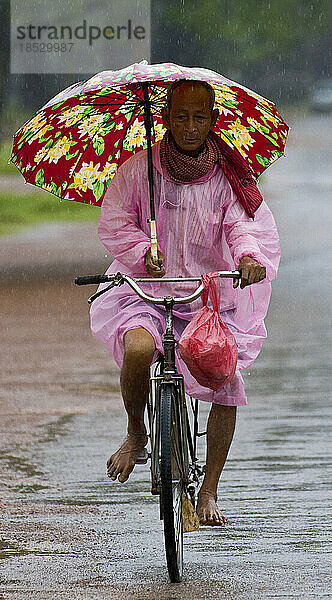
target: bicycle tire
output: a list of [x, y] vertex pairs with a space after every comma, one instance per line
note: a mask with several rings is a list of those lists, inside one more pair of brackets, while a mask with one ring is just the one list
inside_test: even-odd
[[160, 395], [159, 385], [153, 380], [153, 376], [160, 375], [161, 367], [161, 362], [159, 362], [154, 364], [151, 370], [149, 393], [147, 405], [148, 412], [149, 428], [151, 454], [150, 452], [151, 460], [150, 468], [151, 474], [151, 492], [153, 495], [160, 494], [160, 399], [159, 401]]
[[160, 474], [161, 484], [161, 511], [163, 516], [166, 559], [170, 581], [176, 583], [181, 581], [183, 573], [183, 535], [182, 512], [182, 500], [186, 477], [185, 466], [185, 458], [187, 451], [186, 440], [183, 429], [183, 417], [178, 390], [172, 383], [161, 384], [160, 395], [160, 426], [161, 448]]

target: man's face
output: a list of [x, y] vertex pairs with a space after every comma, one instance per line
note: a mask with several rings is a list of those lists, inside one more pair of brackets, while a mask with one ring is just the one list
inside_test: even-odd
[[177, 145], [182, 152], [195, 156], [197, 155], [209, 132], [213, 129], [219, 114], [217, 110], [211, 111], [209, 92], [201, 85], [184, 83], [175, 88], [172, 96], [170, 112], [165, 108], [162, 113], [164, 125], [171, 133]]

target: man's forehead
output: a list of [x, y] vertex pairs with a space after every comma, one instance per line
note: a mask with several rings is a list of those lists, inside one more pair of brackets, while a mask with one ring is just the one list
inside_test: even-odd
[[178, 85], [174, 90], [172, 96], [172, 101], [177, 105], [191, 103], [196, 103], [209, 108], [210, 104], [210, 97], [208, 92], [206, 88], [202, 85], [189, 82], [189, 83], [185, 82]]

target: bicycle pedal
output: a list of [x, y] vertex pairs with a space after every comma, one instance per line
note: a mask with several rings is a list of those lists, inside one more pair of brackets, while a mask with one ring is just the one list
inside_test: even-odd
[[139, 454], [136, 459], [135, 464], [146, 464], [148, 460], [149, 456], [149, 455], [146, 448], [143, 448], [145, 449], [141, 452]]
[[183, 532], [186, 533], [194, 531], [199, 528], [199, 519], [197, 514], [191, 502], [184, 492], [183, 494], [182, 503], [183, 530]]

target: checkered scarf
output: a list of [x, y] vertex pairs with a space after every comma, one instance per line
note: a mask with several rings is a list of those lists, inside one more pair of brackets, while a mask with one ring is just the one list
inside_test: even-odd
[[196, 157], [181, 153], [178, 149], [170, 132], [168, 130], [161, 141], [160, 148], [160, 156], [161, 164], [173, 181], [180, 183], [192, 182], [203, 177], [213, 168], [214, 164], [218, 162], [221, 166], [234, 192], [245, 210], [250, 217], [254, 218], [254, 214], [260, 205], [263, 199], [256, 185], [255, 179], [246, 162], [237, 150], [231, 148], [217, 135], [213, 132], [209, 133], [204, 143], [203, 148], [199, 155]]
[[221, 151], [213, 138], [208, 136], [199, 155], [195, 157], [185, 154], [179, 151], [170, 132], [166, 132], [161, 142], [160, 151], [160, 155], [161, 163], [166, 169], [172, 180], [178, 183], [192, 182], [205, 176], [213, 167], [215, 163], [223, 161]]

